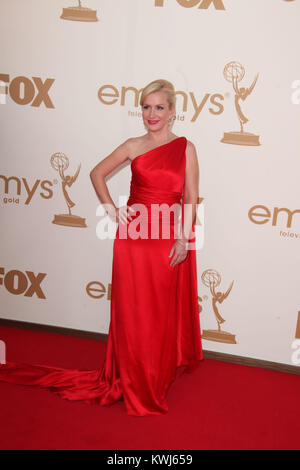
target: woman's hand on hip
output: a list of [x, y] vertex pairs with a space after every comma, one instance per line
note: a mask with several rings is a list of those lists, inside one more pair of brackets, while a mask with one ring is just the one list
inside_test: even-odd
[[128, 220], [132, 221], [132, 215], [130, 215], [135, 213], [135, 210], [129, 206], [125, 205], [116, 209], [116, 217], [117, 221], [125, 224], [128, 223]]

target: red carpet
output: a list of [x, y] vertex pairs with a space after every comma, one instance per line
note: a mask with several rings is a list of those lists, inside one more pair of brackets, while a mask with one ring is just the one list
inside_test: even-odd
[[[1, 450], [24, 449], [110, 449], [119, 450], [146, 449], [150, 450], [233, 449], [300, 449], [300, 416], [299, 412], [300, 378], [296, 375], [204, 359], [199, 369], [191, 373], [179, 376], [168, 391], [169, 414], [161, 416], [135, 417], [126, 415], [123, 400], [109, 407], [90, 406], [79, 402], [68, 402], [54, 395], [50, 391], [32, 387], [0, 383], [0, 446]], [[68, 368], [89, 369], [100, 368], [105, 356], [106, 343], [98, 341], [4, 327], [0, 327], [0, 339], [6, 342], [7, 360], [42, 364]]]

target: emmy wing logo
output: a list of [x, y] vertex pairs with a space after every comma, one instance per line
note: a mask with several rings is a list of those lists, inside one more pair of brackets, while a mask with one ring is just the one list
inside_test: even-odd
[[81, 2], [80, 0], [78, 2], [78, 6], [63, 8], [63, 11], [61, 16], [59, 17], [62, 19], [74, 21], [93, 22], [99, 21], [98, 20], [97, 15], [97, 11], [95, 10], [89, 9], [91, 8], [82, 7]]
[[55, 215], [52, 223], [59, 225], [75, 227], [86, 227], [85, 219], [75, 215], [71, 214], [71, 208], [75, 206], [75, 204], [70, 198], [67, 191], [66, 186], [71, 187], [78, 177], [81, 165], [78, 166], [76, 173], [72, 176], [63, 174], [64, 172], [69, 166], [69, 161], [68, 157], [64, 154], [59, 152], [52, 155], [50, 160], [52, 168], [58, 172], [60, 176], [61, 180], [62, 191], [68, 208], [68, 214], [63, 214]]
[[250, 146], [256, 146], [260, 145], [259, 140], [259, 136], [254, 134], [250, 133], [244, 131], [244, 126], [249, 120], [243, 113], [240, 104], [240, 100], [245, 101], [247, 97], [251, 94], [256, 84], [258, 77], [258, 73], [255, 77], [250, 87], [249, 88], [239, 87], [239, 83], [243, 78], [245, 74], [245, 69], [239, 62], [231, 61], [225, 67], [223, 73], [225, 79], [231, 83], [235, 94], [235, 106], [240, 125], [240, 131], [226, 132], [220, 142], [231, 144]]
[[225, 322], [225, 320], [220, 314], [218, 310], [217, 303], [222, 303], [228, 296], [231, 291], [233, 284], [233, 280], [225, 293], [220, 292], [216, 292], [216, 287], [220, 286], [221, 280], [221, 276], [217, 271], [210, 269], [203, 271], [201, 278], [204, 285], [209, 288], [212, 295], [212, 305], [218, 326], [218, 330], [203, 330], [202, 334], [202, 338], [208, 340], [224, 343], [236, 344], [235, 335], [221, 330], [221, 324]]

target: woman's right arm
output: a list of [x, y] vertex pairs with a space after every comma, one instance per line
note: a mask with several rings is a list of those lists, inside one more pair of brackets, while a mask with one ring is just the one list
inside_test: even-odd
[[90, 177], [98, 197], [101, 203], [104, 204], [107, 211], [110, 215], [119, 219], [118, 214], [118, 209], [115, 205], [111, 197], [106, 184], [105, 179], [113, 170], [119, 166], [128, 159], [131, 153], [131, 143], [132, 139], [129, 139], [118, 147], [109, 155], [101, 161], [92, 169], [90, 173]]

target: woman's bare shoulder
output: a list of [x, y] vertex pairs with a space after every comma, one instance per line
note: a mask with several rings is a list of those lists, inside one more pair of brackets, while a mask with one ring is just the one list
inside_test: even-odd
[[186, 151], [186, 155], [187, 159], [193, 161], [191, 160], [196, 160], [198, 159], [197, 155], [197, 151], [195, 146], [194, 143], [188, 140], [187, 139]]
[[194, 143], [189, 140], [187, 140], [187, 144], [186, 148], [188, 152], [196, 152], [196, 148], [194, 144]]
[[144, 136], [140, 136], [136, 137], [132, 137], [128, 138], [125, 142], [128, 146], [129, 147], [133, 148], [142, 143], [144, 139]]
[[126, 142], [125, 142], [129, 152], [129, 154], [132, 158], [133, 157], [138, 154], [139, 154], [140, 149], [144, 147], [143, 146], [145, 140], [145, 136], [140, 136], [136, 137], [132, 137], [127, 139]]
[[118, 145], [118, 146], [113, 153], [118, 152], [118, 153], [122, 152], [122, 153], [127, 155], [130, 159], [130, 155], [132, 155], [135, 151], [140, 142], [141, 137], [130, 137]]

